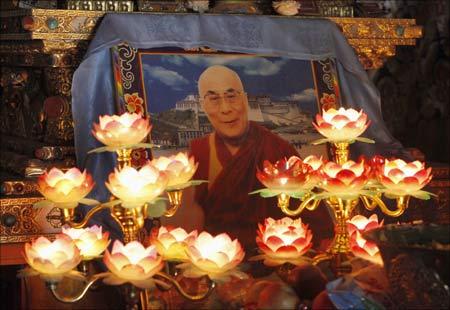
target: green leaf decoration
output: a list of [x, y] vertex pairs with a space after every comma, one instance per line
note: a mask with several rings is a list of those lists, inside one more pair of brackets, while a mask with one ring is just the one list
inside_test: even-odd
[[264, 189], [260, 189], [250, 192], [249, 195], [258, 194], [262, 191], [267, 189], [265, 187]]
[[106, 151], [110, 152], [114, 152], [119, 148], [107, 146], [103, 146], [103, 147], [96, 148], [89, 151], [88, 150], [88, 154], [97, 153], [106, 152]]
[[364, 137], [358, 137], [356, 138], [355, 139], [355, 140], [361, 142], [365, 143], [374, 144], [375, 142], [374, 140]]
[[102, 204], [107, 207], [112, 207], [118, 204], [122, 203], [122, 201], [118, 199], [117, 199], [110, 201]]
[[156, 147], [159, 148], [160, 146], [155, 144], [149, 143], [138, 143], [136, 144], [130, 144], [118, 146], [105, 146], [93, 149], [89, 151], [88, 150], [88, 154], [94, 153], [109, 152], [116, 152], [117, 150], [124, 149], [128, 149], [147, 148], [152, 148]]
[[320, 198], [320, 200], [328, 198], [333, 196], [333, 194], [326, 192], [322, 192], [324, 193], [316, 194], [314, 198], [315, 200], [319, 200]]
[[188, 182], [174, 186], [168, 186], [166, 189], [167, 192], [174, 191], [182, 190], [186, 188], [190, 187], [190, 183]]
[[148, 143], [137, 143], [139, 144], [135, 144], [127, 146], [126, 148], [132, 149], [139, 148], [160, 148], [161, 146], [156, 144]]
[[147, 203], [149, 204], [152, 204], [161, 202], [165, 202], [169, 201], [169, 199], [165, 197], [157, 196], [159, 197], [157, 197], [152, 201]]
[[384, 195], [385, 197], [389, 199], [396, 199], [400, 196], [402, 195], [397, 195], [391, 192], [386, 192], [385, 190]]
[[328, 142], [333, 142], [331, 141], [327, 138], [320, 138], [322, 139], [315, 140], [309, 143], [313, 145], [318, 145]]
[[274, 191], [267, 189], [266, 191], [262, 191], [259, 193], [261, 197], [266, 198], [274, 197], [279, 195], [281, 193], [278, 191]]
[[84, 204], [90, 206], [94, 206], [100, 204], [100, 202], [94, 199], [84, 198], [80, 200], [79, 203]]
[[415, 193], [410, 196], [412, 196], [418, 199], [423, 200], [428, 200], [432, 197], [427, 193]]
[[153, 218], [159, 218], [163, 216], [167, 209], [166, 199], [157, 199], [147, 205], [149, 206], [147, 208], [147, 213], [148, 217]]
[[428, 200], [432, 197], [431, 196], [437, 197], [437, 195], [433, 193], [421, 190], [418, 191], [410, 194], [410, 195], [418, 199], [424, 200]]
[[298, 199], [302, 198], [305, 194], [305, 192], [303, 191], [289, 191], [275, 190], [267, 188], [263, 188], [249, 193], [249, 195], [258, 194], [262, 197], [264, 198], [268, 198], [277, 196], [284, 193], [284, 194], [288, 195], [292, 198], [296, 198]]
[[376, 191], [385, 189], [385, 188], [382, 184], [377, 182], [375, 183], [369, 182], [371, 183], [368, 183], [365, 187], [365, 189], [373, 191]]
[[367, 196], [373, 197], [371, 196], [376, 196], [377, 192], [378, 191], [368, 190], [363, 190], [359, 193], [362, 195]]
[[39, 201], [33, 204], [33, 208], [43, 208], [50, 207], [55, 205], [56, 204], [51, 201], [47, 200], [41, 200], [43, 201]]
[[185, 183], [174, 186], [170, 186], [166, 188], [166, 191], [172, 191], [181, 190], [192, 186], [196, 186], [204, 183], [208, 183], [208, 181], [206, 180], [192, 180]]
[[303, 191], [299, 191], [295, 192], [291, 192], [287, 193], [289, 194], [291, 198], [302, 199], [306, 193]]
[[210, 181], [206, 180], [192, 180], [187, 183], [190, 183], [190, 186], [197, 186], [204, 183], [208, 183]]

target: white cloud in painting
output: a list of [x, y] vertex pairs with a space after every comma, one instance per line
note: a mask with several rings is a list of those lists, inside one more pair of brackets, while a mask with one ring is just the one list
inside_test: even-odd
[[199, 66], [208, 67], [214, 65], [225, 65], [231, 63], [229, 62], [234, 62], [240, 58], [242, 57], [240, 56], [228, 56], [230, 55], [222, 56], [224, 55], [218, 56], [196, 55], [190, 55], [188, 56], [180, 56], [182, 57], [186, 60], [195, 65]]
[[315, 90], [312, 88], [308, 88], [299, 93], [295, 93], [288, 96], [284, 98], [283, 99], [291, 101], [296, 101], [303, 102], [307, 101], [308, 102], [315, 100]]
[[177, 72], [169, 70], [160, 66], [151, 66], [145, 63], [144, 67], [144, 71], [152, 78], [158, 80], [167, 86], [171, 87], [175, 90], [181, 90], [183, 85], [188, 85], [189, 81]]
[[178, 66], [182, 66], [184, 61], [183, 62], [183, 57], [174, 55], [169, 55], [171, 56], [163, 57], [162, 56], [162, 60], [165, 62], [173, 64]]
[[272, 61], [266, 58], [261, 57], [243, 56], [242, 55], [236, 56], [227, 55], [215, 56], [207, 56], [203, 55], [195, 56], [189, 55], [191, 56], [182, 56], [188, 61], [194, 64], [199, 66], [208, 67], [214, 65], [222, 65], [242, 69], [246, 75], [267, 76], [274, 75], [278, 73], [283, 65], [288, 61], [286, 60], [280, 60]]

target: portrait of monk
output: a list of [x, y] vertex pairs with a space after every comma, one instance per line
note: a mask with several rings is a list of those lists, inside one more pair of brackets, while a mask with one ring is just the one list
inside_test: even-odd
[[[199, 164], [194, 179], [209, 181], [186, 191], [184, 205], [175, 216], [188, 228], [203, 229], [213, 234], [226, 232], [247, 247], [254, 247], [257, 225], [269, 216], [278, 219], [285, 216], [277, 206], [276, 198], [262, 198], [258, 195], [248, 195], [253, 191], [264, 187], [256, 178], [257, 168], [261, 169], [265, 160], [272, 162], [295, 155], [298, 156], [296, 149], [286, 141], [267, 129], [248, 119], [249, 108], [247, 94], [239, 76], [236, 72], [222, 65], [215, 65], [207, 68], [200, 76], [198, 82], [198, 89], [201, 105], [213, 128], [211, 133], [190, 142], [190, 153]], [[325, 208], [314, 212], [304, 212], [301, 219], [310, 224], [314, 233], [324, 235], [324, 237], [332, 235], [332, 223]]]

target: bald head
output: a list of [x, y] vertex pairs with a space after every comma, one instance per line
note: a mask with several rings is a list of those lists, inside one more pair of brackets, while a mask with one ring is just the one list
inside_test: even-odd
[[232, 70], [227, 67], [220, 65], [215, 65], [207, 68], [200, 76], [198, 82], [198, 87], [200, 98], [204, 98], [204, 96], [208, 94], [208, 91], [217, 91], [221, 93], [232, 90], [242, 92], [244, 92], [243, 86], [241, 80], [239, 76], [236, 72]]
[[[248, 100], [242, 84], [241, 80], [236, 72], [224, 66], [216, 65], [208, 68], [200, 75], [198, 83], [199, 94], [202, 106], [210, 122], [218, 134], [229, 141], [236, 141], [240, 141], [247, 131], [248, 127]], [[231, 142], [229, 144], [235, 143]]]

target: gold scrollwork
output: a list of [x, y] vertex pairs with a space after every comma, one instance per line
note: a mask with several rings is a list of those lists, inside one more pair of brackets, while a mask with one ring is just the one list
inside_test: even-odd
[[22, 180], [18, 181], [6, 181], [1, 184], [2, 188], [2, 194], [7, 196], [10, 195], [19, 195], [34, 194], [38, 193], [37, 186], [36, 182], [32, 182], [27, 180]]
[[350, 39], [349, 42], [355, 50], [358, 56], [360, 61], [366, 69], [373, 69], [381, 67], [386, 59], [391, 56], [395, 55], [396, 48], [396, 44], [391, 42], [390, 40], [370, 40]]
[[[422, 27], [416, 25], [414, 19], [359, 18], [329, 17], [329, 19], [336, 23], [357, 53], [366, 69], [381, 67], [385, 58], [395, 54], [395, 46], [400, 45], [414, 45], [416, 39], [422, 37]], [[30, 33], [19, 33], [13, 32], [2, 34], [2, 40], [38, 40], [58, 42], [76, 41], [89, 41], [92, 37], [95, 27], [106, 13], [97, 11], [31, 9], [21, 13], [17, 12], [4, 13], [1, 17], [10, 18], [22, 18], [29, 15], [34, 21]], [[65, 43], [70, 46], [74, 43]], [[200, 48], [203, 52], [208, 51]]]
[[330, 64], [330, 62], [327, 58], [327, 60], [321, 60], [317, 62], [321, 65], [323, 74], [322, 77], [322, 81], [326, 84], [327, 88], [331, 91], [335, 90], [334, 89], [333, 83], [334, 81]]
[[46, 221], [54, 228], [60, 228], [62, 225], [62, 221], [63, 217], [61, 209], [55, 207], [51, 209], [46, 216]]
[[9, 240], [8, 237], [11, 236], [35, 234], [39, 233], [41, 229], [36, 221], [36, 217], [41, 210], [33, 208], [33, 204], [43, 199], [38, 197], [32, 198], [22, 198], [0, 199], [1, 215], [9, 214], [15, 218], [15, 222], [12, 226], [0, 225], [0, 242], [4, 242]]
[[11, 235], [13, 236], [0, 235], [0, 243], [21, 243], [28, 242], [32, 240], [34, 240], [40, 237], [45, 237], [50, 240], [52, 240], [55, 238], [55, 234], [27, 234], [25, 235]]
[[68, 117], [63, 117], [58, 123], [58, 132], [63, 141], [73, 141], [74, 137], [74, 124], [72, 118], [67, 116]]
[[70, 97], [71, 93], [71, 83], [74, 71], [74, 68], [67, 68], [49, 67], [44, 70], [45, 75], [46, 79], [46, 86], [49, 91], [49, 94], [54, 96], [57, 95]]
[[387, 39], [391, 38], [404, 39], [416, 39], [422, 36], [422, 28], [416, 25], [414, 19], [397, 19], [375, 18], [329, 18], [339, 26], [343, 33], [348, 38], [356, 38], [365, 39], [372, 38]]
[[120, 58], [121, 77], [124, 89], [130, 89], [133, 82], [135, 78], [134, 74], [132, 70], [132, 63], [135, 58], [137, 51], [138, 50], [127, 44], [120, 44], [118, 47], [118, 51], [120, 55], [119, 60]]

